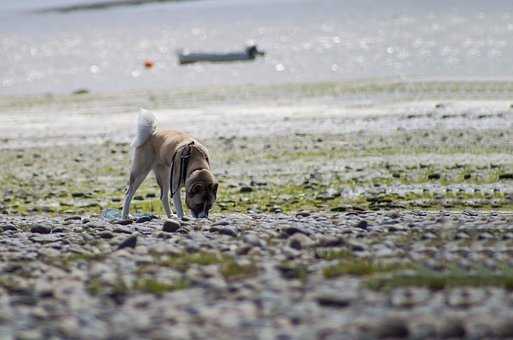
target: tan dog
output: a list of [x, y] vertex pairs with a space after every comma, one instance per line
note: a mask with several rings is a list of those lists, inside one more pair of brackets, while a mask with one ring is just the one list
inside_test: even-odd
[[179, 218], [183, 219], [184, 215], [182, 205], [180, 191], [185, 185], [186, 195], [186, 204], [195, 218], [207, 218], [210, 210], [216, 199], [218, 185], [212, 173], [207, 149], [186, 133], [169, 130], [157, 130], [155, 117], [150, 111], [142, 110], [138, 118], [136, 137], [133, 143], [134, 153], [130, 175], [129, 184], [124, 203], [122, 215], [125, 220], [129, 215], [129, 207], [133, 196], [148, 174], [152, 169], [155, 174], [161, 193], [160, 197], [167, 216], [171, 218], [172, 214], [169, 203], [169, 195], [173, 196], [173, 202]]

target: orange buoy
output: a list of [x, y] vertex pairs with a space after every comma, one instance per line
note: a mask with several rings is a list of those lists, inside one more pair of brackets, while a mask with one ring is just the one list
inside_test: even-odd
[[144, 66], [146, 69], [150, 69], [154, 67], [155, 64], [154, 61], [148, 59], [144, 61]]

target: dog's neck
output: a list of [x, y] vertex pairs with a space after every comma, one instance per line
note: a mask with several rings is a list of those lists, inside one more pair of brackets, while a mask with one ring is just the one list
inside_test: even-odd
[[185, 173], [186, 175], [184, 179], [185, 180], [190, 177], [193, 172], [206, 169], [206, 170], [210, 170], [210, 165], [207, 153], [201, 145], [196, 142], [192, 148], [190, 158], [188, 161], [186, 171]]

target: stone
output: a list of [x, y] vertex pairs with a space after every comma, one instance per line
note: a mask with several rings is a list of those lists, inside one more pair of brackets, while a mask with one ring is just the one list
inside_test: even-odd
[[243, 241], [253, 246], [259, 247], [261, 248], [265, 248], [266, 246], [265, 242], [255, 234], [247, 234], [243, 236]]
[[359, 252], [367, 250], [367, 246], [365, 244], [354, 241], [350, 241], [349, 243], [348, 241], [348, 245], [352, 251], [357, 252]]
[[46, 226], [42, 225], [34, 225], [36, 226], [32, 226], [30, 230], [31, 230], [32, 233], [47, 234], [51, 233], [51, 227]]
[[231, 223], [227, 220], [220, 220], [212, 224], [212, 226], [226, 226], [230, 224]]
[[69, 216], [64, 219], [64, 221], [81, 221], [83, 217], [75, 215], [73, 216]]
[[438, 331], [439, 338], [446, 339], [460, 339], [465, 338], [467, 334], [465, 326], [461, 320], [453, 319], [448, 319], [443, 323]]
[[314, 243], [309, 237], [303, 234], [295, 234], [289, 238], [289, 246], [294, 249], [299, 250], [308, 247], [312, 246]]
[[1, 228], [3, 232], [10, 231], [17, 231], [17, 230], [16, 226], [10, 223], [5, 223], [7, 224], [0, 225], [0, 229]]
[[150, 216], [145, 215], [147, 216], [143, 216], [136, 218], [135, 223], [143, 223], [151, 221], [153, 218], [154, 217]]
[[366, 220], [362, 220], [358, 222], [355, 226], [355, 228], [357, 228], [367, 230], [369, 226], [368, 222]]
[[103, 231], [99, 233], [100, 238], [105, 239], [111, 239], [115, 236], [114, 235], [112, 232], [108, 231]]
[[304, 212], [305, 211], [301, 212], [298, 212], [296, 215], [296, 217], [304, 218], [305, 217], [309, 217], [311, 214], [308, 212]]
[[133, 223], [133, 220], [129, 219], [116, 219], [111, 221], [112, 224], [124, 225], [128, 225]]
[[162, 230], [165, 232], [167, 232], [172, 233], [177, 232], [181, 225], [179, 221], [171, 219], [168, 219], [164, 221]]
[[300, 233], [308, 236], [308, 235], [312, 234], [309, 231], [301, 227], [297, 226], [287, 226], [281, 229], [281, 236], [286, 238], [291, 236], [297, 233]]
[[241, 186], [240, 191], [242, 193], [248, 193], [253, 191], [253, 188], [250, 186]]
[[346, 241], [341, 237], [320, 237], [316, 245], [319, 247], [338, 247], [342, 246], [346, 244]]
[[496, 329], [496, 333], [498, 337], [502, 338], [506, 338], [508, 339], [513, 338], [513, 319], [506, 319], [497, 324]]
[[120, 243], [117, 248], [118, 250], [126, 248], [135, 248], [137, 244], [137, 235], [132, 235], [134, 236], [131, 236]]
[[219, 228], [217, 227], [212, 227], [210, 228], [210, 232], [216, 232], [222, 235], [226, 235], [234, 237], [237, 237], [238, 233], [236, 229], [234, 227], [228, 226], [224, 226]]
[[345, 308], [351, 305], [351, 299], [347, 298], [347, 297], [334, 294], [325, 294], [317, 297], [317, 301], [319, 305], [324, 307], [341, 308]]
[[377, 338], [386, 339], [393, 339], [408, 338], [410, 334], [410, 331], [408, 326], [404, 320], [396, 318], [389, 318], [381, 321], [374, 329], [374, 334]]

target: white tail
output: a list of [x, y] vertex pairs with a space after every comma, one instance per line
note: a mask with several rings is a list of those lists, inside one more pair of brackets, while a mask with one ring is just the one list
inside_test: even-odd
[[136, 135], [132, 145], [135, 149], [136, 148], [144, 144], [148, 139], [156, 130], [156, 118], [152, 112], [141, 108], [137, 121]]

